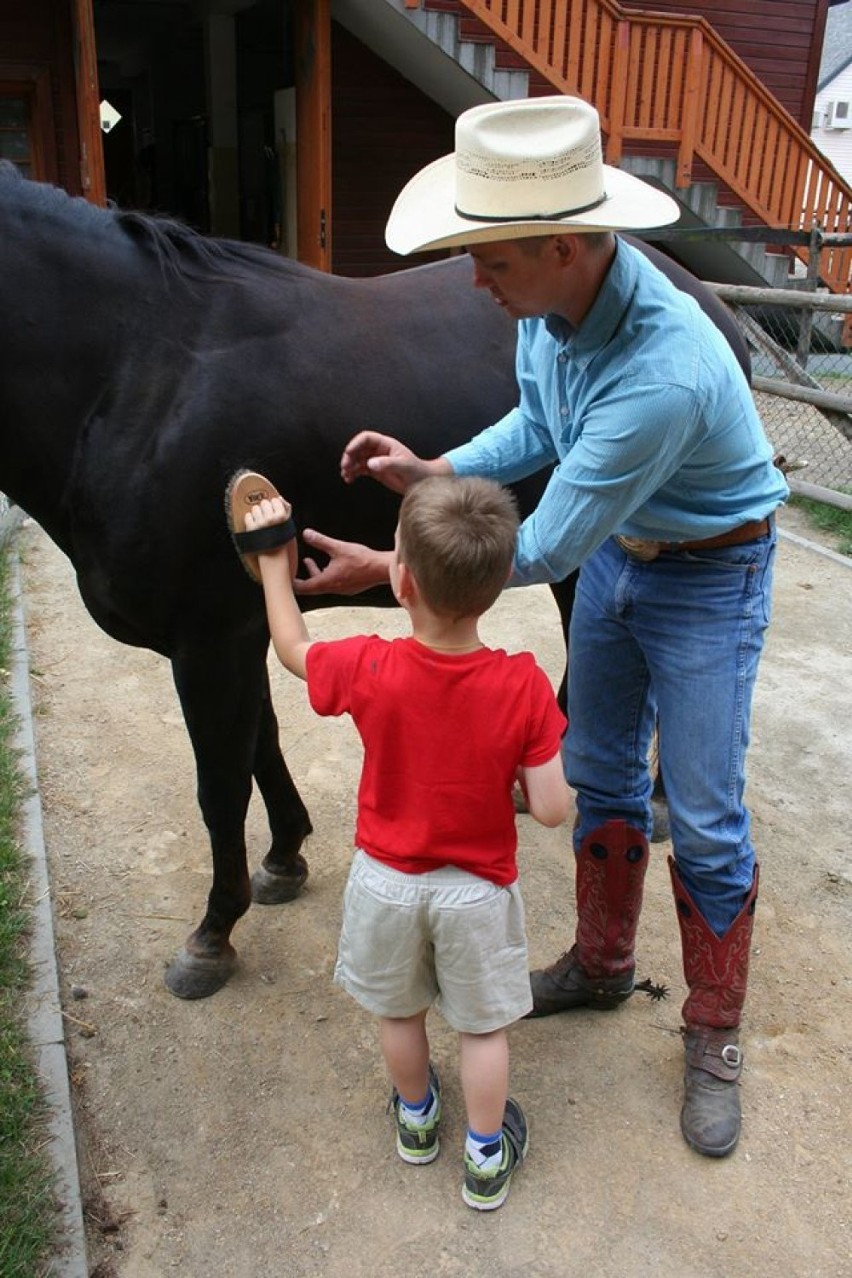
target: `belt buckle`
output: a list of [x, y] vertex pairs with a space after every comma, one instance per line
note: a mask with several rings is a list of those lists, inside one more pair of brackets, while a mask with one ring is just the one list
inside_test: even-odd
[[661, 542], [653, 540], [616, 535], [615, 540], [628, 556], [642, 562], [650, 562], [657, 558], [660, 553], [662, 546]]

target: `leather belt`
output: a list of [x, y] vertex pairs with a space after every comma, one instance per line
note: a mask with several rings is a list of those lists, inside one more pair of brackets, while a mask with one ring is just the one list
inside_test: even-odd
[[616, 542], [631, 557], [644, 562], [652, 561], [662, 552], [676, 552], [698, 550], [707, 550], [748, 543], [770, 534], [772, 527], [772, 516], [760, 520], [750, 521], [724, 533], [706, 539], [678, 542], [667, 542], [615, 535]]

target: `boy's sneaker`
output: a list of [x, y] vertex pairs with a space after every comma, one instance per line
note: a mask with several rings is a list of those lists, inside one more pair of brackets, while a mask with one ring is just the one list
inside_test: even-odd
[[465, 1203], [476, 1210], [485, 1211], [497, 1209], [504, 1203], [508, 1194], [513, 1173], [526, 1156], [529, 1143], [527, 1122], [520, 1105], [510, 1097], [506, 1104], [502, 1129], [502, 1159], [499, 1167], [490, 1169], [480, 1169], [465, 1155], [465, 1177], [461, 1195]]
[[397, 1151], [401, 1159], [410, 1165], [427, 1165], [436, 1159], [440, 1151], [439, 1132], [441, 1109], [440, 1080], [430, 1061], [429, 1070], [429, 1083], [436, 1102], [434, 1115], [426, 1122], [420, 1125], [407, 1122], [402, 1116], [400, 1111], [401, 1099], [395, 1087], [392, 1092], [388, 1107], [393, 1109], [396, 1121], [397, 1137]]

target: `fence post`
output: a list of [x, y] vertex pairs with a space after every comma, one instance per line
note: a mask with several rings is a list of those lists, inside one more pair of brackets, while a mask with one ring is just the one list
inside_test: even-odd
[[[814, 222], [811, 229], [808, 253], [808, 260], [805, 289], [809, 292], [816, 292], [819, 278], [821, 253], [823, 244], [823, 232], [818, 223]], [[807, 368], [815, 314], [812, 307], [807, 307], [802, 310], [800, 317], [796, 359], [801, 368]]]
[[698, 118], [700, 102], [703, 54], [703, 37], [701, 29], [696, 26], [690, 31], [684, 90], [680, 140], [677, 159], [676, 184], [677, 188], [687, 188], [691, 182], [696, 139], [698, 135]]
[[630, 26], [628, 20], [621, 20], [616, 26], [610, 79], [609, 106], [609, 125], [606, 149], [606, 159], [609, 164], [618, 167], [622, 157], [623, 134], [626, 109], [626, 95], [627, 73], [629, 60]]

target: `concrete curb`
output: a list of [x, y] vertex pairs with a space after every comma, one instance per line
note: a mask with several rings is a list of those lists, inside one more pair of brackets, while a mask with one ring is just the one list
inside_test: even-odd
[[56, 1192], [61, 1210], [61, 1243], [48, 1271], [57, 1278], [88, 1278], [80, 1184], [55, 951], [55, 941], [36, 762], [30, 691], [30, 673], [18, 552], [13, 548], [9, 556], [12, 609], [12, 638], [10, 690], [17, 720], [15, 745], [20, 755], [20, 766], [27, 787], [22, 812], [23, 842], [31, 857], [30, 878], [33, 898], [30, 953], [33, 981], [28, 1002], [29, 1034], [49, 1111], [47, 1149], [54, 1166]]
[[789, 541], [802, 548], [816, 553], [828, 559], [837, 564], [847, 567], [852, 567], [852, 558], [831, 550], [789, 531], [778, 529], [778, 534], [780, 539]]

